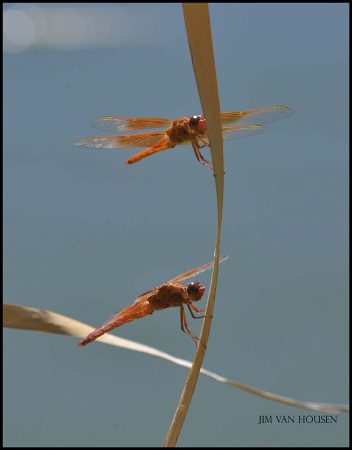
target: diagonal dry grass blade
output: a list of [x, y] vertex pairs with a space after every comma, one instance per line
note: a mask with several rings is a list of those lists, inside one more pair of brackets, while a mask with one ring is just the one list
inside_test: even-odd
[[[63, 315], [58, 314], [48, 310], [14, 305], [5, 304], [3, 307], [3, 326], [9, 328], [51, 333], [74, 336], [81, 338], [95, 328]], [[304, 402], [292, 399], [252, 387], [234, 380], [229, 379], [205, 369], [201, 368], [201, 373], [217, 381], [242, 390], [248, 393], [273, 401], [287, 405], [321, 412], [340, 413], [344, 413], [349, 411], [349, 406], [326, 403]], [[143, 353], [160, 358], [181, 366], [191, 368], [192, 362], [174, 356], [167, 353], [146, 345], [110, 334], [106, 334], [97, 340], [97, 342], [103, 343]]]

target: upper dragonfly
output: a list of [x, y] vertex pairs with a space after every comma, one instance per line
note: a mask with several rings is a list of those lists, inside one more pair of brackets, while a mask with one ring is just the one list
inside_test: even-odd
[[[143, 150], [132, 155], [125, 163], [133, 164], [155, 153], [173, 148], [178, 145], [191, 144], [197, 160], [202, 164], [212, 169], [212, 164], [205, 159], [200, 149], [204, 147], [210, 147], [207, 138], [207, 128], [206, 121], [203, 115], [196, 115], [191, 117], [182, 117], [175, 120], [163, 118], [133, 118], [122, 116], [105, 116], [98, 119], [93, 126], [109, 131], [126, 131], [168, 127], [161, 131], [115, 136], [99, 136], [80, 139], [75, 145], [103, 149], [127, 148], [148, 147]], [[235, 112], [222, 112], [221, 116], [223, 136], [225, 140], [236, 139], [260, 133], [267, 129], [262, 124], [288, 117], [294, 112], [289, 108], [284, 106], [273, 106]]]

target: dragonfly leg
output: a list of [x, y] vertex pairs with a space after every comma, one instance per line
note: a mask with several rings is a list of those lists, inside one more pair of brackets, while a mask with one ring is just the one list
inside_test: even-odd
[[[187, 306], [193, 319], [198, 319], [206, 317], [210, 317], [205, 315], [197, 316], [195, 315], [191, 308], [194, 306], [190, 303], [186, 303]], [[197, 312], [202, 312], [205, 310], [200, 310], [197, 308], [196, 307]]]
[[180, 308], [181, 329], [181, 330], [190, 336], [196, 344], [198, 343], [199, 339], [199, 338], [193, 335], [189, 330], [183, 305], [181, 305]]
[[203, 142], [204, 145], [198, 147], [201, 148], [208, 147], [210, 146], [208, 141], [204, 138], [200, 136], [199, 135], [199, 139]]
[[189, 306], [195, 311], [199, 313], [201, 313], [205, 311], [205, 307], [204, 309], [199, 309], [192, 303], [190, 303]]
[[192, 141], [191, 143], [196, 157], [199, 162], [204, 165], [208, 167], [212, 170], [213, 170], [213, 166], [210, 162], [205, 159], [200, 150], [200, 149], [199, 145], [197, 141]]

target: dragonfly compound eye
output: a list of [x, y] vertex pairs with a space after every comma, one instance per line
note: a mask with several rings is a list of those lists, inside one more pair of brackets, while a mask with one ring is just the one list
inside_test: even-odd
[[198, 282], [192, 282], [188, 284], [187, 288], [187, 292], [191, 300], [196, 301], [200, 300], [203, 296], [205, 291], [205, 287], [200, 283]]
[[189, 123], [190, 128], [195, 129], [197, 129], [199, 121], [201, 118], [201, 116], [199, 115], [195, 115], [190, 118]]

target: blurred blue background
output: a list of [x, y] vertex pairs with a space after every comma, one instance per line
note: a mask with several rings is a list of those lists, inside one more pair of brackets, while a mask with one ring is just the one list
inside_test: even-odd
[[[110, 115], [179, 117], [201, 113], [180, 4], [41, 4], [29, 6], [4, 4], [4, 302], [45, 308], [97, 326], [145, 291], [186, 270], [211, 260], [215, 246], [216, 214], [214, 181], [209, 170], [197, 163], [190, 147], [178, 147], [128, 167], [124, 162], [134, 150], [98, 151], [73, 146], [77, 139], [99, 134], [90, 124], [99, 116]], [[348, 401], [348, 60], [348, 4], [210, 4], [210, 10], [221, 107], [224, 112], [279, 104], [289, 106], [296, 112], [289, 119], [269, 124], [266, 134], [225, 143], [225, 189], [222, 252], [232, 255], [221, 267], [213, 327], [203, 367], [230, 378], [300, 400], [344, 403]], [[77, 350], [75, 338], [13, 330], [4, 330], [4, 446], [161, 446], [184, 384], [187, 370], [145, 355], [98, 344]], [[288, 424], [257, 425], [259, 415], [313, 415], [310, 411], [298, 410], [257, 398], [201, 376], [178, 446], [348, 446], [348, 416], [339, 415], [337, 424], [310, 425]], [[178, 310], [170, 309], [117, 329], [114, 333], [192, 360], [195, 344], [180, 331]], [[200, 322], [189, 319], [190, 330], [199, 334]], [[31, 14], [41, 22], [40, 33], [36, 36]], [[210, 271], [196, 278], [209, 286]]]

